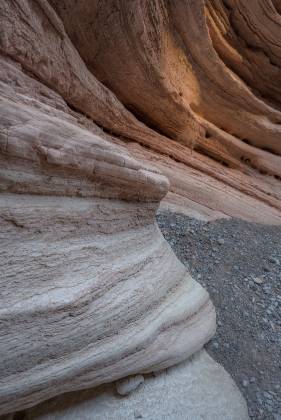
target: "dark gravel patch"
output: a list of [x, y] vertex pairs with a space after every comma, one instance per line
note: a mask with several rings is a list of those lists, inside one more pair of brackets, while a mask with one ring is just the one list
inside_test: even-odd
[[216, 308], [217, 316], [217, 331], [215, 337], [206, 345], [206, 349], [213, 358], [224, 366], [233, 377], [247, 401], [250, 417], [254, 419], [281, 420], [281, 227], [260, 225], [233, 219], [210, 222], [202, 222], [182, 215], [165, 212], [161, 212], [157, 217], [159, 225], [165, 237], [180, 260], [187, 266], [193, 277], [207, 289]]

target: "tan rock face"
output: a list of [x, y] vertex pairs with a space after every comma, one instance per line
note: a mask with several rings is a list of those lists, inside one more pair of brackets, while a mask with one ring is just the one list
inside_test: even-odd
[[[217, 212], [254, 221], [280, 224], [280, 180], [281, 174], [280, 154], [281, 122], [279, 86], [280, 77], [280, 16], [278, 12], [278, 2], [264, 1], [210, 1], [170, 2], [163, 0], [154, 2], [134, 0], [129, 2], [117, 1], [98, 2], [90, 0], [57, 0], [48, 1], [17, 0], [3, 3], [0, 10], [3, 35], [0, 42], [2, 52], [20, 63], [24, 69], [63, 97], [67, 103], [111, 133], [129, 141], [135, 141], [146, 147], [141, 153], [144, 161], [157, 161], [157, 166], [169, 176], [172, 191], [177, 197], [173, 204], [179, 209], [187, 203], [207, 207], [210, 213]], [[195, 182], [190, 177], [190, 166], [195, 177], [202, 180], [202, 192], [195, 197], [190, 192]], [[210, 202], [209, 185], [214, 187], [216, 198]], [[181, 167], [186, 174], [183, 178]]]
[[98, 127], [86, 130], [68, 109], [62, 98], [22, 71], [21, 67], [10, 60], [2, 60], [2, 73], [0, 112], [1, 127], [0, 142], [0, 202], [1, 244], [0, 261], [2, 272], [1, 276], [0, 377], [0, 414], [25, 408], [62, 393], [86, 388], [113, 381], [132, 374], [143, 373], [173, 365], [197, 351], [215, 332], [215, 313], [207, 293], [191, 278], [165, 241], [154, 219], [160, 201], [168, 191], [169, 185], [167, 178], [132, 158], [125, 149], [102, 138], [102, 132]]
[[[128, 2], [120, 1], [95, 2], [87, 0], [77, 2], [73, 0], [50, 1], [63, 20], [67, 32], [90, 71], [106, 86], [117, 95], [118, 99], [139, 119], [160, 135], [155, 140], [145, 136], [141, 143], [203, 173], [207, 186], [214, 177], [226, 188], [227, 198], [242, 191], [241, 205], [233, 212], [222, 204], [214, 208], [233, 216], [239, 216], [249, 220], [266, 221], [255, 213], [256, 199], [279, 210], [265, 209], [269, 222], [280, 223], [280, 193], [281, 165], [280, 60], [281, 29], [278, 5], [268, 0], [251, 1], [239, 0], [224, 1], [202, 0], [171, 2], [163, 0], [154, 2], [137, 0]], [[178, 171], [178, 163], [168, 162], [174, 173]], [[208, 197], [199, 197], [200, 204], [208, 205]], [[172, 187], [178, 191], [178, 181], [171, 180]], [[191, 182], [187, 179], [184, 184], [189, 188]], [[190, 199], [189, 193], [178, 193]], [[191, 157], [190, 148], [196, 150]]]

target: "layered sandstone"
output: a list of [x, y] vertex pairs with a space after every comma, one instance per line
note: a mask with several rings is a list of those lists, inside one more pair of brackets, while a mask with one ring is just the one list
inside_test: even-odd
[[[113, 92], [127, 109], [159, 135], [155, 139], [145, 134], [141, 140], [127, 133], [126, 137], [135, 140], [159, 153], [170, 156], [173, 161], [158, 162], [161, 168], [168, 166], [173, 175], [168, 174], [173, 192], [191, 200], [189, 176], [183, 178], [180, 167], [175, 160], [204, 174], [206, 184], [203, 195], [196, 197], [195, 201], [232, 216], [258, 221], [280, 223], [281, 137], [281, 98], [280, 94], [281, 30], [280, 4], [269, 0], [226, 0], [159, 1], [153, 2], [137, 0], [127, 2], [122, 0], [101, 2], [65, 0], [59, 1], [50, 1], [63, 20], [67, 32], [91, 73]], [[217, 184], [214, 188], [219, 204], [209, 203], [208, 190], [210, 184]], [[224, 200], [221, 193], [222, 188], [226, 190]]]
[[171, 209], [196, 213], [200, 218], [239, 217], [260, 222], [280, 224], [280, 179], [281, 175], [280, 152], [281, 117], [279, 88], [280, 68], [279, 57], [280, 23], [279, 2], [230, 0], [155, 1], [29, 0], [13, 0], [0, 2], [0, 152], [1, 294], [0, 348], [1, 352], [0, 413], [23, 409], [62, 393], [104, 384], [132, 374], [154, 371], [173, 365], [199, 350], [215, 331], [215, 314], [207, 293], [192, 279], [175, 256], [159, 231], [154, 218], [160, 202]]
[[[79, 126], [75, 118], [62, 110], [58, 111], [51, 104], [52, 99], [57, 105], [60, 99], [45, 87], [25, 74], [14, 63], [6, 61], [2, 65], [5, 75], [1, 88], [0, 118], [1, 122], [0, 175], [1, 263], [1, 349], [0, 414], [25, 408], [61, 393], [90, 387], [113, 381], [131, 374], [166, 368], [186, 358], [199, 349], [212, 336], [215, 326], [215, 314], [207, 293], [190, 277], [161, 234], [154, 217], [160, 201], [168, 191], [169, 184], [167, 178], [132, 158], [124, 149]], [[25, 95], [27, 87], [34, 94], [34, 98]]]
[[24, 70], [62, 96], [67, 104], [92, 120], [115, 137], [134, 153], [136, 141], [141, 146], [137, 153], [145, 163], [151, 162], [170, 178], [170, 200], [176, 208], [181, 209], [187, 205], [196, 208], [203, 206], [212, 218], [220, 215], [238, 217], [259, 222], [280, 224], [280, 157], [281, 119], [279, 90], [280, 72], [280, 21], [278, 2], [230, 0], [199, 0], [176, 2], [161, 0], [155, 2], [135, 0], [129, 2], [118, 0], [104, 2], [64, 0], [56, 1], [15, 0], [1, 4], [1, 25], [3, 34], [0, 45], [2, 53], [20, 63]]

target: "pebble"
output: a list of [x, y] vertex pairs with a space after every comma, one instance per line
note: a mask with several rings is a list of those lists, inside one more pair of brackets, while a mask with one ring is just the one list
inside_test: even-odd
[[139, 410], [135, 410], [134, 413], [134, 417], [138, 419], [139, 418], [143, 418], [142, 414]]
[[263, 284], [264, 282], [264, 280], [263, 279], [259, 277], [256, 277], [253, 279], [256, 284]]
[[137, 389], [144, 381], [144, 377], [141, 375], [135, 375], [137, 376], [133, 376], [122, 379], [116, 382], [116, 389], [119, 395], [124, 396], [128, 395], [129, 394], [133, 391]]
[[269, 260], [271, 263], [279, 265], [280, 263], [280, 262], [277, 258], [273, 257], [270, 257]]
[[269, 392], [265, 391], [264, 390], [263, 394], [266, 399], [272, 400], [273, 397], [272, 396]]
[[248, 387], [249, 385], [249, 381], [247, 379], [243, 379], [242, 384], [243, 387]]
[[219, 245], [223, 245], [225, 241], [224, 240], [223, 238], [219, 238], [218, 241], [217, 241]]

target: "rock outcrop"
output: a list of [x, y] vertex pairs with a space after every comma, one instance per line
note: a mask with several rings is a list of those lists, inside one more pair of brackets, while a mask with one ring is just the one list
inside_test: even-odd
[[162, 206], [207, 218], [234, 217], [277, 224], [281, 224], [281, 180], [280, 44], [280, 6], [278, 1], [207, 0], [175, 1], [110, 0], [103, 2], [88, 0], [14, 0], [0, 2], [0, 156], [1, 290], [2, 296], [0, 332], [1, 344], [0, 414], [23, 409], [65, 392], [83, 389], [114, 381], [129, 375], [149, 372], [172, 366], [199, 350], [215, 330], [215, 314], [208, 295], [189, 275], [173, 253], [157, 227], [154, 216], [162, 199]]
[[136, 156], [160, 169], [170, 180], [170, 191], [167, 204], [182, 211], [187, 205], [196, 211], [200, 209], [211, 218], [223, 215], [266, 223], [280, 224], [281, 169], [280, 146], [281, 131], [280, 92], [280, 4], [269, 0], [248, 1], [240, 0], [199, 0], [176, 2], [161, 0], [154, 2], [137, 0], [129, 1], [113, 0], [102, 2], [83, 0], [77, 2], [73, 0], [27, 1], [15, 0], [1, 4], [1, 25], [3, 34], [0, 43], [2, 53], [20, 63], [24, 70], [62, 96], [69, 106], [87, 116], [126, 146]]
[[1, 358], [0, 413], [22, 409], [64, 392], [86, 388], [115, 380], [131, 374], [165, 368], [184, 359], [199, 349], [212, 336], [215, 326], [215, 314], [207, 293], [189, 276], [164, 239], [154, 219], [159, 202], [168, 190], [168, 180], [156, 171], [153, 172], [129, 156], [125, 150], [74, 124], [69, 115], [33, 98], [27, 97], [23, 90], [27, 88], [48, 96], [47, 88], [23, 73], [17, 65], [7, 61], [2, 66], [6, 80], [1, 86], [1, 188], [0, 201], [1, 233]]
[[203, 419], [212, 420], [222, 419], [226, 420], [249, 420], [246, 404], [233, 381], [223, 368], [213, 361], [205, 351], [201, 351], [188, 361], [161, 372], [157, 377], [147, 376], [144, 383], [136, 391], [120, 401], [120, 397], [115, 393], [113, 385], [106, 385], [94, 390], [88, 390], [78, 393], [73, 393], [60, 397], [55, 398], [25, 412], [25, 420], [74, 420], [78, 419], [89, 420], [113, 420], [134, 419], [159, 420], [199, 420]]

